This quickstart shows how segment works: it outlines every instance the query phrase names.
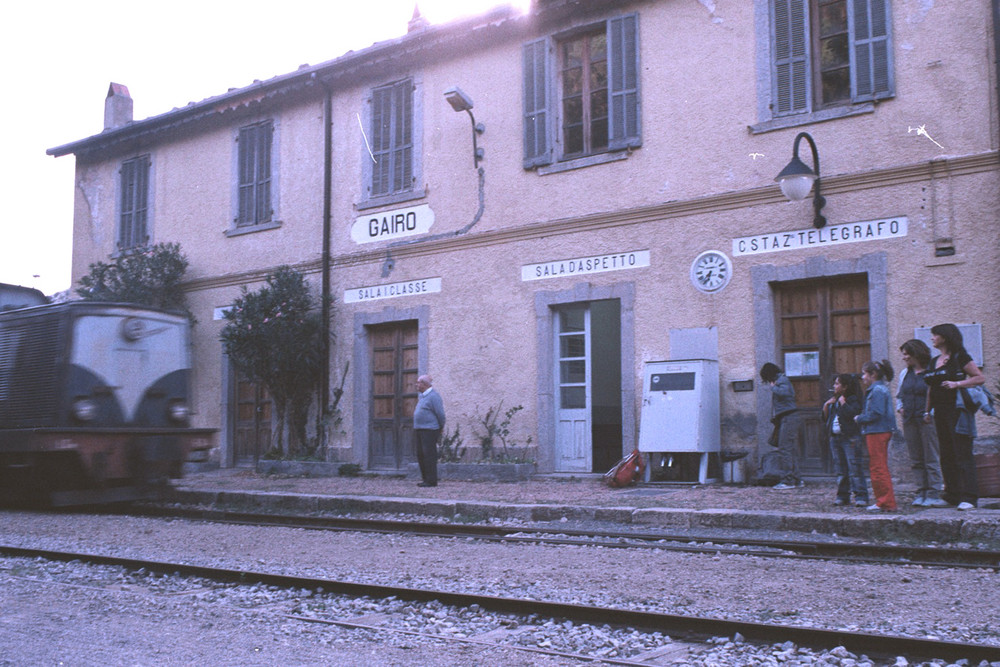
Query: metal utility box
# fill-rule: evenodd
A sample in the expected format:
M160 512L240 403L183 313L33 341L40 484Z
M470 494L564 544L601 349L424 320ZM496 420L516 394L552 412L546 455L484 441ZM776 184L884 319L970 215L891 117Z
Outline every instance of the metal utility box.
M672 454L700 454L698 478L699 483L707 483L708 454L720 452L720 440L719 373L717 360L697 360L646 362L643 377L643 400L640 425L639 448L641 452L658 453L666 460L672 461ZM650 456L650 464L646 468L646 482L649 480L654 461Z

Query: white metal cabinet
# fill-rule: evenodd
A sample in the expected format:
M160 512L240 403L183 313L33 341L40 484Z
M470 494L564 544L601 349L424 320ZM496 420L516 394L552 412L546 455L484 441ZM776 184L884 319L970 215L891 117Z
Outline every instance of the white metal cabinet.
M698 482L707 483L708 454L720 451L719 373L717 360L700 360L647 361L643 376L643 400L640 425L639 448L641 452L668 454L677 453L701 453ZM648 482L651 466L646 466L646 478Z

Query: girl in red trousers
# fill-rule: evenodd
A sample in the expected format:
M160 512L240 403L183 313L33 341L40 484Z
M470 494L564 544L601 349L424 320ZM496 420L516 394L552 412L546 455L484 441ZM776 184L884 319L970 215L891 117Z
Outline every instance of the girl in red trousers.
M892 397L888 385L895 374L889 360L866 362L862 367L862 384L866 389L864 409L855 419L861 427L869 454L869 465L872 488L876 503L866 508L871 511L896 511L897 505L888 466L888 448L891 437L896 428Z

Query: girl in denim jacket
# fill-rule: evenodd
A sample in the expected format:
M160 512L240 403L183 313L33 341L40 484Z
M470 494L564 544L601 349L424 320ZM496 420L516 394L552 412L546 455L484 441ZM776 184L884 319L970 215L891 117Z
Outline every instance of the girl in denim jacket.
M851 504L851 493L854 492L854 506L867 507L869 503L866 477L864 473L864 457L859 427L854 419L862 410L862 395L858 377L845 373L836 376L833 387L834 395L824 404L822 411L826 424L831 453L838 480L837 493L834 505L842 506Z
M888 466L888 447L892 434L896 428L892 396L887 384L895 374L889 360L866 362L862 367L862 383L867 389L863 411L854 419L861 427L869 454L869 468L872 488L876 503L866 508L871 511L896 511L897 505Z

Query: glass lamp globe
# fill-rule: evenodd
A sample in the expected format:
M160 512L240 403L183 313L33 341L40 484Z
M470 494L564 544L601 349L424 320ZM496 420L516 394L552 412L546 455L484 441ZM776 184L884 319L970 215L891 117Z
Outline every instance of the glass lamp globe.
M813 182L817 177L813 174L799 174L782 178L779 183L782 192L790 201L801 201L808 195L812 188Z

